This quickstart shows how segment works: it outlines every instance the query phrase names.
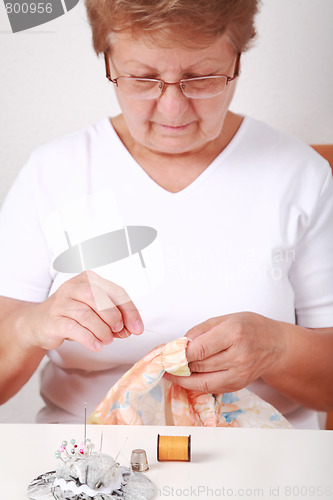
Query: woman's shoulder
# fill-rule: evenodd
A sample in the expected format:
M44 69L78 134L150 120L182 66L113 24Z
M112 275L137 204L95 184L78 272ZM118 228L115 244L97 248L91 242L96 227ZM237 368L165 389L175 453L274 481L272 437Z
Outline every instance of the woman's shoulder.
M108 118L104 118L76 131L62 135L37 147L32 153L32 155L41 156L66 152L68 155L72 151L76 153L81 150L84 151L96 143L103 143L106 139L108 135L112 133L112 128Z
M296 136L288 132L282 130L272 125L251 117L246 116L243 123L244 129L240 143L242 146L242 152L249 158L257 158L257 161L268 170L284 173L286 175L308 177L325 178L331 171L329 163L309 145Z
M69 179L84 176L85 171L89 176L89 172L98 165L102 166L106 163L105 158L110 158L110 147L114 154L115 158L118 145L117 137L112 127L108 118L104 118L90 125L75 132L67 134L41 145L32 151L27 162L20 171L27 175L36 182L47 185L65 178Z

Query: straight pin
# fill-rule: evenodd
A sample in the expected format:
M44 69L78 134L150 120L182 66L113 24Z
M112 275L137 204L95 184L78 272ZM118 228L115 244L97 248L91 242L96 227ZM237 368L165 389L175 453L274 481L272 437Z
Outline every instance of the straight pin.
M117 460L117 459L124 447L128 439L128 436L127 436L124 442L117 455L115 459L116 462Z
M85 426L87 426L86 421L87 421L86 414L86 405L87 405L85 401L84 419L84 444L86 444L86 431L87 427Z

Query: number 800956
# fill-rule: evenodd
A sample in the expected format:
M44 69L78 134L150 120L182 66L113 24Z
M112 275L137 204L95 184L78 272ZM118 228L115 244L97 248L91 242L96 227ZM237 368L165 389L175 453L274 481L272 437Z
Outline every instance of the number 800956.
M26 14L28 13L33 14L40 13L38 14L48 13L52 13L52 3L45 3L41 2L35 3L19 3L7 3L5 4L8 15L14 13L16 14L21 13Z

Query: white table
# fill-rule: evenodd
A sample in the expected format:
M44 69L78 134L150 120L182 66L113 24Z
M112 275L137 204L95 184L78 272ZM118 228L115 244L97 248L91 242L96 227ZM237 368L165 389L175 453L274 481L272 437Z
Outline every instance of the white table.
M103 431L103 451L115 457L119 450L123 447L118 460L122 465L128 466L132 449L143 448L147 453L150 469L146 474L154 484L157 490L156 498L186 498L190 497L203 499L218 498L260 498L266 500L290 498L320 500L333 499L333 431L242 429L144 426L87 426L87 435L99 449L101 431ZM84 436L84 426L72 425L0 424L0 446L1 450L0 469L0 500L26 500L26 489L29 482L43 472L54 470L57 463L54 453L64 439L69 441L73 438L81 442ZM158 462L156 457L157 433L161 435L192 435L192 462Z

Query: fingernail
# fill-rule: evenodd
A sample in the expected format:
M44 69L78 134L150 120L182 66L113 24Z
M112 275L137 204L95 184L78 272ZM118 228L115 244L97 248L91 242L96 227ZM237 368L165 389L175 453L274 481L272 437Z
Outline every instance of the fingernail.
M123 328L124 326L122 321L120 322L114 326L113 330L115 333L120 332Z
M128 338L130 335L124 327L124 334L121 335L119 331L118 333L118 337L121 338Z
M101 342L95 341L94 343L94 347L96 351L100 351L101 350L103 346Z
M138 334L143 332L144 327L142 321L138 320L134 323L133 328L133 333Z

